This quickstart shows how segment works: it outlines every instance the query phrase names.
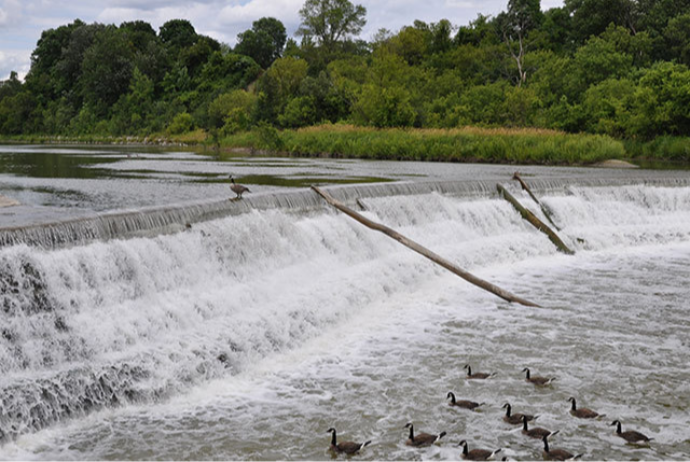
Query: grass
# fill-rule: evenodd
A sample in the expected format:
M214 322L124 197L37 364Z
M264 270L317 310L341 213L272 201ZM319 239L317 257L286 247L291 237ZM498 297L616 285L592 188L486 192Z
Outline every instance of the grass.
M440 129L378 129L340 125L323 125L303 129L279 131L266 127L228 137L220 141L223 148L235 148L239 147L261 150L281 151L290 155L302 156L350 157L367 159L434 161L507 163L522 163L552 165L585 165L609 159L629 158L622 142L606 136L579 134L568 134L551 130L536 129L478 128L474 127L444 130Z

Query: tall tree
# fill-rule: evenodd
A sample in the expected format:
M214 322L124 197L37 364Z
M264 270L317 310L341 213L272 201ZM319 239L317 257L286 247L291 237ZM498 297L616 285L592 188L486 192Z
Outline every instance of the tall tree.
M286 30L282 22L274 18L264 17L254 22L251 30L246 31L238 34L238 43L235 48L236 53L249 56L265 69L269 67L275 60L281 56L287 37Z
M312 38L329 52L333 52L337 43L351 35L358 35L366 23L366 8L361 5L354 5L348 0L307 0L299 12L302 22L296 33L307 38Z
M540 0L509 0L507 11L498 15L496 19L496 24L499 33L508 49L511 57L516 62L518 73L517 85L520 86L526 81L527 72L524 66L524 59L527 48L527 34L541 23L542 15L540 8Z

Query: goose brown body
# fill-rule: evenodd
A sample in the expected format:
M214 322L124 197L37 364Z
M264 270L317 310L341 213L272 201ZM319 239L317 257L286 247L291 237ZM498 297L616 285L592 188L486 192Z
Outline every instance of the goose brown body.
M235 183L233 176L232 175L230 176L231 184L230 188L236 195L235 199L241 199L244 192L251 192L246 186L239 184Z
M363 443L359 443L348 441L337 443L336 436L336 432L335 428L330 428L327 432L332 434L330 448L331 451L339 453L352 454L358 452L361 448L366 446L371 443L371 441L367 441Z
M429 446L446 435L445 431L434 435L422 432L415 435L414 428L412 423L407 423L404 428L409 428L409 435L407 440L405 444L409 446L420 447Z
M522 420L523 426L522 433L531 438L540 439L544 437L552 434L552 432L543 428L539 427L535 427L531 429L528 429L528 423L527 416L523 416Z
M650 441L650 438L643 434L639 432L632 430L627 431L623 432L622 429L621 423L619 420L615 420L609 425L617 425L616 435L622 438L631 443L640 443L638 442L646 443Z
M525 367L522 372L526 372L526 381L531 383L537 386L544 386L549 384L557 378L553 377L548 378L540 376L531 376L530 369Z
M550 460L563 461L570 460L574 460L580 458L582 454L575 455L565 450L557 448L550 448L548 442L548 436L550 435L545 435L542 439L544 444L544 448L543 453L544 457ZM551 433L552 436L558 433L558 431Z
M448 392L447 398L451 400L449 404L450 406L459 407L472 410L484 404L485 403L477 403L472 401L466 400L457 400L453 392Z
M464 460L482 461L487 460L494 456L497 453L501 451L501 448L494 451L491 451L483 449L475 449L469 450L466 440L462 440L458 445L463 446L463 451L462 456Z
M575 397L571 397L567 400L572 402L570 413L574 416L579 418L588 419L595 418L600 415L596 412L587 408L577 408Z
M523 418L527 418L527 421L531 421L535 419L535 416L531 415L518 413L512 415L512 408L510 403L506 403L501 407L506 408L506 414L503 416L503 420L508 423L515 425L521 424L523 422Z
M467 373L466 378L469 379L486 379L491 377L495 375L495 373L481 373L483 372L472 373L471 367L468 363L464 367L464 369L467 369Z

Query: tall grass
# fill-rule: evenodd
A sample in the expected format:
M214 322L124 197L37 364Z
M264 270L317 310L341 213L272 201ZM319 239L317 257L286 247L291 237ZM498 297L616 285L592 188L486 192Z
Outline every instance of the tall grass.
M620 159L627 157L623 143L606 136L578 134L567 134L557 131L538 129L486 129L482 128L438 129L382 129L364 128L345 125L324 125L295 130L267 133L265 129L236 135L223 139L221 145L227 147L243 147L264 150L279 150L294 156L318 156L363 158L367 159L509 163L521 163L555 165L583 165L614 158Z

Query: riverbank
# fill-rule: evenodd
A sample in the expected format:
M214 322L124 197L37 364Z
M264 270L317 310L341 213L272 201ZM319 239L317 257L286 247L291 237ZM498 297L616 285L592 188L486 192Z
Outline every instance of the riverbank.
M0 137L1 142L115 145L145 145L212 149L227 157L241 154L280 155L302 157L318 157L486 163L579 166L595 165L610 160L617 160L649 165L658 162L690 163L690 138L672 137L658 137L651 141L621 140L604 135L572 134L553 130L467 127L454 129L382 129L330 124L292 130L279 130L269 125L261 125L251 130L214 138L201 129L178 135L156 134L145 136L116 137L99 135L88 135L75 137L53 136L24 136L12 139Z

